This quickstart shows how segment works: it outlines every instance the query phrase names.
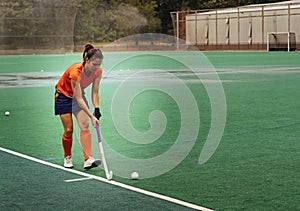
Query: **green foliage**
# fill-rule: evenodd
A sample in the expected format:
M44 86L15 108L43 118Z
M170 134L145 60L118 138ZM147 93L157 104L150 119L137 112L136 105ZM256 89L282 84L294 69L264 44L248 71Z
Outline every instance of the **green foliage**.
M90 42L110 42L125 36L131 35L143 32L156 31L160 26L160 21L157 17L156 5L156 1L145 1L127 0L123 1L119 0L113 1L83 0L79 3L78 9L79 8L76 16L75 29L75 43Z
M44 47L51 48L57 48L57 46L64 47L64 43L72 43L73 29L74 24L70 24L74 18L75 9L74 4L79 0L73 0L73 3L66 0L53 0L49 1L41 0L14 0L12 1L8 0L1 0L0 7L1 16L0 21L2 44L4 49L10 49L27 48L36 49ZM68 4L68 8L64 6Z
M173 34L173 27L170 12L185 10L232 7L256 3L269 3L279 1L277 0L267 0L263 1L253 0L209 0L205 1L183 0L79 0L1 0L0 5L0 37L1 35L0 44L11 49L16 48L40 48L44 47L46 48L59 46L63 47L77 45L88 42L111 42L123 37L140 33L154 33Z
M29 2L25 0L20 0L18 1L1 1L0 5L1 9L1 17L2 15L1 22L2 30L1 34L3 37L3 43L6 43L6 45L10 45L14 48L24 39L21 35L29 36L33 34L34 32L30 23L28 19L32 18L33 6L32 2ZM17 20L18 24L17 25L15 20ZM6 36L9 35L11 34L14 36ZM19 39L15 38L19 37Z

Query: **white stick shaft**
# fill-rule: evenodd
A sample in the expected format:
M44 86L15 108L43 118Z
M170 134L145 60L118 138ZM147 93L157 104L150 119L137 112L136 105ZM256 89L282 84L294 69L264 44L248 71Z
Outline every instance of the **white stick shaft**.
M112 176L112 171L108 171L108 168L106 163L106 159L105 159L103 147L102 142L99 126L100 125L96 125L96 128L98 140L100 150L100 154L101 156L102 162L106 176L107 179L110 180L111 180L113 175Z
M111 178L110 177L110 173L109 173L106 161L104 154L104 152L102 142L99 142L100 153L103 166L107 179Z

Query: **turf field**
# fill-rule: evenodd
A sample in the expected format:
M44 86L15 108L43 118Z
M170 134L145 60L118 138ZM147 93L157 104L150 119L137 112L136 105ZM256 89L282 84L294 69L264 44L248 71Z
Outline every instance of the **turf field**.
M61 141L62 128L59 117L53 115L53 105L54 86L60 76L69 65L81 60L81 54L1 56L0 79L0 152L1 162L0 185L0 210L96 210L174 210L203 209L208 208L214 210L299 210L300 188L299 152L300 122L300 55L296 52L291 53L281 52L272 53L260 52L209 52L196 55L192 52L144 53L104 53L103 71L104 75L100 88L102 113L101 130L105 145L106 155L109 166L114 172L114 180L110 183L105 182L103 168L97 168L87 171L83 171L83 157L78 139L79 129L75 128L73 149L74 171L67 171L61 167L63 160ZM139 170L141 180L131 180L128 175L135 167ZM95 145L93 151L95 157L99 157L96 141L95 130L91 128ZM207 146L212 150L204 152L205 162L199 162L199 157ZM10 111L10 116L5 116L4 111Z

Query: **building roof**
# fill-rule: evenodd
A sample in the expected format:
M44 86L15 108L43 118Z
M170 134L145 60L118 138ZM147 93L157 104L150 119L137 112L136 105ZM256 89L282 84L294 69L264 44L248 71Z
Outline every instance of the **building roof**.
M254 4L242 6L234 8L228 8L213 10L202 12L197 13L197 15L208 15L215 14L217 10L218 14L235 13L239 11L240 12L248 12L261 11L262 7L263 7L265 11L270 10L272 10L287 9L289 4L291 8L300 8L300 0L293 0L289 1L286 1L274 3L262 4ZM195 16L195 14L191 14L187 16Z
M243 7L250 7L261 6L259 7L264 6L271 6L269 7L276 6L284 6L290 4L296 4L300 3L300 0L292 0L288 1L284 1L272 3L256 4L247 5L245 6L240 6Z

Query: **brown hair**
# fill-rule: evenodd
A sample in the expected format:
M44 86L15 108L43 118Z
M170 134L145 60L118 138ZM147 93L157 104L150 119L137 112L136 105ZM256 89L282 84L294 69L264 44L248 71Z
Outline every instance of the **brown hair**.
M85 64L86 61L91 59L98 58L103 59L103 55L101 50L99 49L95 49L93 45L88 43L88 44L85 45L85 48L83 52L83 63Z

